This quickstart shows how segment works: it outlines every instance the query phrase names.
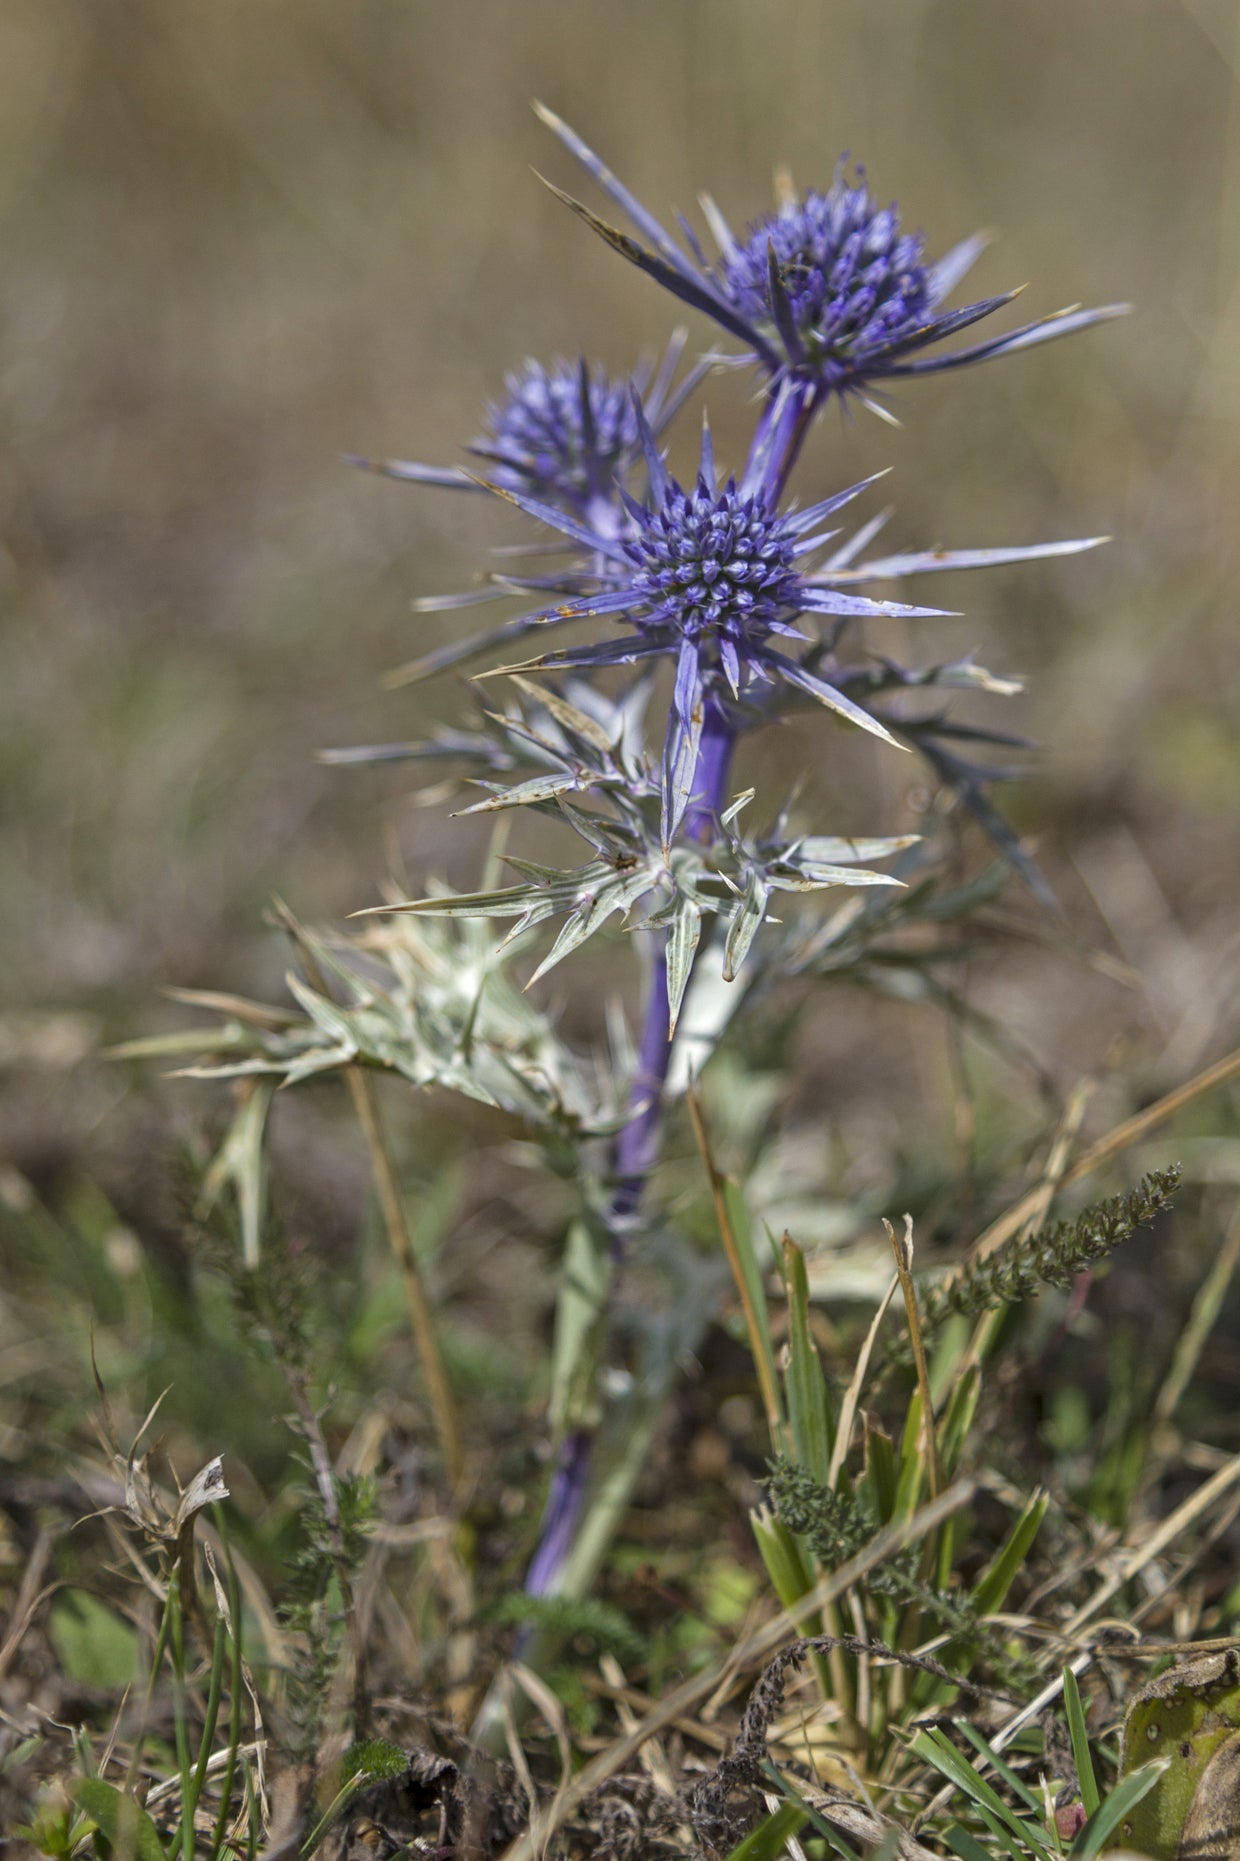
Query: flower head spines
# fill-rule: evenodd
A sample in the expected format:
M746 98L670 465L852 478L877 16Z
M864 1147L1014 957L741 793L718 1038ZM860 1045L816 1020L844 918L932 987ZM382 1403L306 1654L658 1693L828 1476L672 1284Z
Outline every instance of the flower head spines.
M575 362L558 360L546 365L532 359L505 377L506 395L487 404L483 432L467 449L488 464L489 482L504 491L523 493L614 530L619 511L618 490L641 460L640 420L655 433L661 432L718 358L705 356L676 379L687 341L684 330L676 331L657 365L650 358L638 364L631 376L621 380L582 357ZM402 481L462 490L478 489L478 478L468 470L393 459L380 461L347 454L350 463Z
M495 481L576 505L609 492L613 480L625 470L637 448L638 436L629 383L612 380L602 369L591 370L583 357L577 364L555 363L549 368L532 360L506 377L507 399L489 404L486 415L487 435L470 449L496 464Z
M686 252L572 130L541 105L537 113L654 248L616 229L557 187L551 190L610 245L682 301L698 309L747 347L750 357L778 380L797 375L819 401L828 395L862 395L882 379L952 368L1032 345L1126 312L1126 304L1060 312L975 346L931 356L922 351L1009 303L1012 293L994 296L952 313L940 314L940 306L977 256L985 240L967 239L935 264L924 263L921 236L901 233L896 208L876 209L863 182L849 183L841 169L828 193L811 192L758 222L738 240L712 201L706 214L722 256L710 264L686 227Z
M858 360L925 322L934 305L931 271L922 263L922 236L900 234L897 208L876 209L864 185L850 185L841 170L828 194L812 191L760 220L726 252L713 271L722 293L748 317L776 328L791 358L820 372L828 383L849 374Z
M742 496L731 478L720 491L703 470L689 492L670 479L662 503L642 511L639 535L624 547L635 567L630 586L645 611L635 615L639 626L661 626L670 622L681 636L700 644L728 642L734 654L768 634L779 622L783 611L798 605L799 584L795 566L796 540L792 524L753 495Z

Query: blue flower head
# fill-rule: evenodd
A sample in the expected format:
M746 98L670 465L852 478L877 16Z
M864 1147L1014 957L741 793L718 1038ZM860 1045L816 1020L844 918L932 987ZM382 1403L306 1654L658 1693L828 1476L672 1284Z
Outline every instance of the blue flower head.
M506 399L489 403L486 412L487 436L470 446L473 453L494 463L496 482L541 496L582 503L609 492L616 476L623 476L640 446L628 382L615 381L600 369L590 370L583 359L576 367L559 362L548 368L532 360L505 378Z
M756 688L782 681L885 740L893 741L884 725L807 665L777 649L777 639L808 641L797 620L807 615L926 616L942 611L871 599L836 588L810 572L809 561L827 540L819 525L864 488L859 484L802 510L779 509L758 459L747 482L718 482L709 433L704 430L697 479L688 491L670 475L636 395L633 409L648 471L649 493L644 503L622 492L630 526L621 534L591 527L544 502L493 484L499 495L580 545L593 565L588 575L563 577L556 602L504 625L504 639L591 617L608 616L627 623L619 634L496 669L498 673L596 668L664 657L675 662L674 698L664 750L663 831L666 842L674 835L688 806L702 733L709 719Z
M878 211L864 185L849 185L841 169L829 193L810 192L756 222L739 243L728 243L713 275L724 297L757 328L786 333L789 351L828 386L844 386L930 320L936 299L933 273L922 261L924 242L919 235L901 234L896 206Z
M970 268L985 243L979 236L966 240L935 264L924 263L922 237L901 233L896 208L877 208L861 180L851 184L841 168L827 193L811 191L762 218L737 239L712 201L703 202L721 256L710 262L689 225L681 221L687 252L566 124L540 105L540 116L647 240L648 245L611 226L559 189L552 190L613 247L682 301L698 309L744 345L751 357L776 377L797 379L812 396L860 394L887 380L948 369L1027 347L1121 313L1127 306L1066 310L982 342L941 354L927 354L933 345L1001 309L1016 294L1007 292L946 313L939 308Z
M619 527L624 519L618 492L643 454L634 406L636 397L653 432L661 432L703 377L708 364L695 365L673 382L686 344L683 332L674 337L656 370L649 362L638 365L630 378L618 379L582 358L573 363L558 360L546 365L531 359L505 377L506 396L488 403L484 418L485 432L467 448L488 466L492 485L547 501L567 511ZM451 489L478 490L480 480L469 471L402 460L374 461L355 457L352 462L396 479Z

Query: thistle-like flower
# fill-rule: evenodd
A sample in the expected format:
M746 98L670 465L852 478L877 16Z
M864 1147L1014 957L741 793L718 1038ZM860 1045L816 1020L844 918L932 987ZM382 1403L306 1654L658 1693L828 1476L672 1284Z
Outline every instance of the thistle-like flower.
M559 188L552 190L615 249L681 300L699 310L738 340L773 377L794 377L812 397L860 395L882 381L947 369L1025 348L1122 313L1126 305L1064 310L999 336L939 355L926 350L1007 305L1016 293L995 295L952 312L940 307L969 270L986 242L981 235L965 240L935 264L924 262L922 237L901 232L897 209L877 207L861 178L849 182L842 163L829 190L789 199L737 238L712 200L702 202L720 255L709 261L688 223L680 222L689 249L687 253L572 130L550 111L538 105L538 113L650 244L612 227Z
M622 619L629 625L617 636L549 652L498 673L595 668L667 656L675 663L674 699L664 748L663 831L665 842L675 834L689 804L704 731L728 704L780 680L889 742L894 740L879 720L806 665L777 649L776 639L808 640L796 621L806 615L916 617L942 614L942 610L874 600L830 586L809 573L809 561L827 540L819 526L865 487L860 483L802 510L779 509L760 466L742 481L718 482L709 432L704 428L697 482L687 491L670 475L636 396L633 405L650 481L646 503L621 493L631 529L619 538L594 529L547 504L494 484L497 493L579 544L601 565L592 592L573 594L508 625L523 632L598 615Z
M604 527L619 528L623 520L618 494L642 455L634 403L637 399L653 432L662 432L714 360L708 357L674 381L685 345L684 333L677 332L657 368L643 362L623 381L581 358L574 364L557 359L548 366L532 359L505 377L505 396L486 405L483 433L466 449L488 466L492 482L504 490L523 492L592 519ZM355 464L401 480L471 491L480 488L477 476L465 469L437 467L404 460L372 461L354 457Z
M614 481L625 476L638 451L639 437L628 383L614 380L599 368L591 373L583 357L575 368L559 362L549 369L532 360L506 377L507 398L487 406L487 439L476 441L470 450L495 464L498 483L581 504L611 494Z

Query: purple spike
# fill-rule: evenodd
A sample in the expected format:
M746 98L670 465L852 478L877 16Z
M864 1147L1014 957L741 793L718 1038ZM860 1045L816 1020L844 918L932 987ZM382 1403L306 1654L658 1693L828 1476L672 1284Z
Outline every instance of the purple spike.
M669 480L663 458L640 401L634 390L633 399L633 408L640 443L648 469L651 503L656 506L665 502Z

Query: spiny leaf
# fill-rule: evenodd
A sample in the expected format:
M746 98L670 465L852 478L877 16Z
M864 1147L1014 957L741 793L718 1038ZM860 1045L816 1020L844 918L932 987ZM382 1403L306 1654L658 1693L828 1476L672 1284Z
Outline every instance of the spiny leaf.
M765 917L769 896L769 885L755 869L751 869L744 894L731 919L725 947L724 978L728 981L734 980Z
M677 904L668 937L666 955L668 1000L670 1017L669 1034L674 1033L700 938L702 911L695 899L682 896Z

